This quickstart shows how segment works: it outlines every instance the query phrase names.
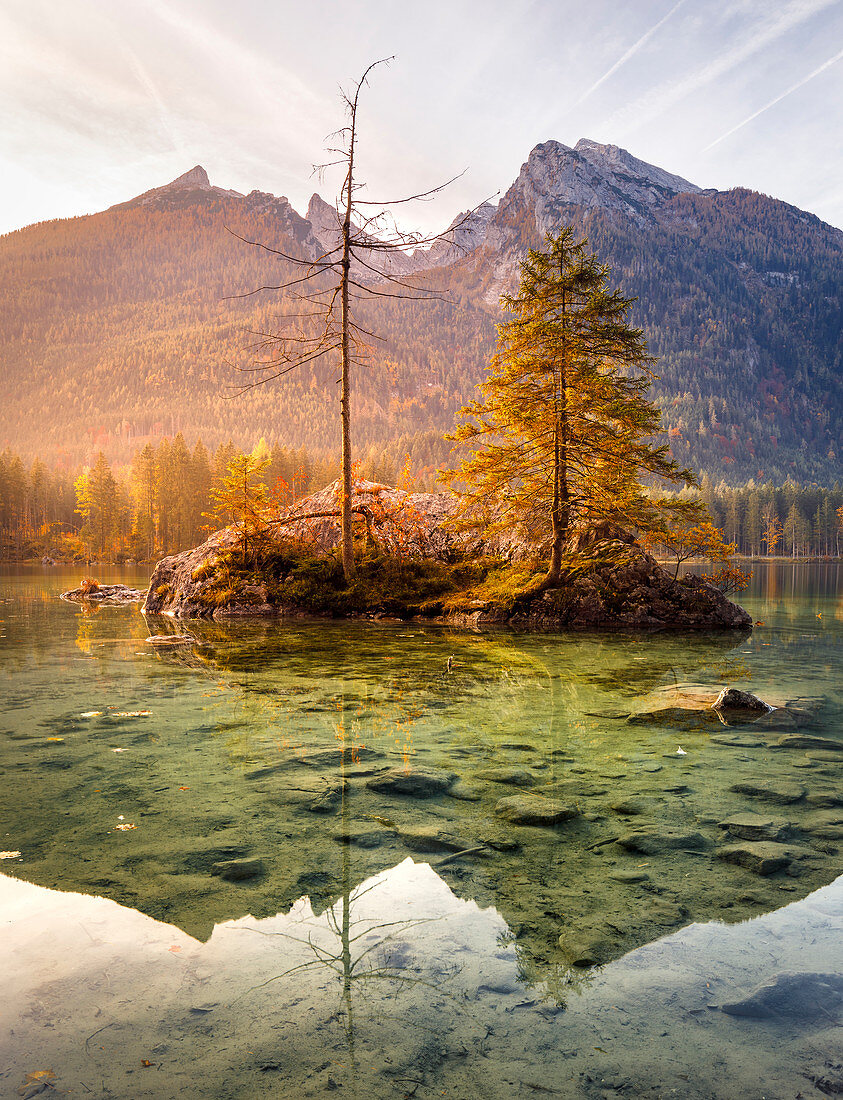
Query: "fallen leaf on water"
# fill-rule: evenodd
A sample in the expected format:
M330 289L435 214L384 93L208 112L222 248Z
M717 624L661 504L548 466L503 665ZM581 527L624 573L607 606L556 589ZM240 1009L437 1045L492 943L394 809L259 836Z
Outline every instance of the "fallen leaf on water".
M116 825L116 830L122 831L133 830L138 827L133 823L124 823Z
M168 949L171 953L172 952L176 953L181 951L181 946L177 945L173 945L168 948Z
M56 736L51 736L47 738L47 742L54 742L58 743L60 742L64 742L64 737Z
M41 1071L34 1071L26 1075L26 1081L48 1080L55 1079L56 1075L52 1070L43 1070Z
M178 787L179 791L188 791L190 788L187 786L180 786L182 787Z
M141 1065L145 1067L151 1067L153 1064L150 1060L144 1059L141 1060Z
M128 750L125 749L127 748L121 747L117 747L110 750L114 753L122 753Z
M131 711L121 712L115 711L110 714L110 717L130 717L128 718L138 717L151 716L151 711L147 710L140 711Z
M94 717L101 716L103 712L101 711L87 711L89 712L84 712L79 716L82 718L90 718Z
M2 851L0 854L0 859L12 859L21 857L21 851Z

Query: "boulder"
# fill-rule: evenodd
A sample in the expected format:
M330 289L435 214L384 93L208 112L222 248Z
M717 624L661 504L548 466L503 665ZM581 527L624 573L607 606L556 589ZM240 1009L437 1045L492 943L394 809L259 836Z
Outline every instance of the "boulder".
M776 743L776 747L792 749L811 750L823 750L835 753L843 753L843 742L824 737L799 734L781 736Z
M533 787L539 780L535 775L526 769L509 766L500 766L483 769L477 773L477 777L484 780L520 787Z
M723 688L713 705L713 709L720 711L729 710L739 710L764 713L774 709L751 693L734 688Z
M762 815L749 812L740 814L734 814L719 823L719 827L727 832L734 838L755 841L774 841L779 840L786 836L789 831L789 826Z
M405 846L411 850L424 853L451 852L463 852L482 846L477 842L451 833L436 824L429 825L416 825L400 827L397 832Z

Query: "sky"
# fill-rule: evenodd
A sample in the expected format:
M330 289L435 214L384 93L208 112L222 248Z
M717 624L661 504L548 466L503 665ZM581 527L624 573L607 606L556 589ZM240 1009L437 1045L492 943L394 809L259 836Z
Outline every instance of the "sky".
M371 200L393 200L465 173L434 201L401 208L404 227L436 233L461 211L507 190L534 145L551 138L572 146L581 136L622 146L635 155L708 188L748 187L783 199L843 228L843 0L354 0L0 0L0 234L37 221L95 212L167 182L199 163L220 187L285 194L302 214L313 191L334 200L337 175L314 176L312 166L328 159L326 137L345 123L340 88L351 88L372 60L395 57L375 70L360 98L359 175Z

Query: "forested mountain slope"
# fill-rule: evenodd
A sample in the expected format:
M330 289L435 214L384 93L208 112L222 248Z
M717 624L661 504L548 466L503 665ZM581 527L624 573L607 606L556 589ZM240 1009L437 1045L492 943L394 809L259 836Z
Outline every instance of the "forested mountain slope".
M460 248L444 243L408 262L409 278L446 292L447 301L408 302L382 297L360 307L360 322L379 336L357 378L356 440L362 445L449 426L481 377L492 346L500 292L512 286L524 247L540 245L545 232L567 221L583 232L625 293L636 296L635 316L659 360L654 388L676 457L717 479L832 480L839 475L838 439L843 438L843 233L786 204L749 191L706 192L613 146L581 141L574 150L553 141L537 146L498 206L485 205L458 234ZM278 382L237 394L255 376L237 373L265 355L259 334L277 331L283 315L302 312L302 303L273 291L249 293L291 277L292 266L234 234L304 257L318 255L326 226L314 227L283 199L253 191L248 197L213 187L197 167L173 183L94 216L38 224L0 238L0 443L28 455L77 462L101 447L113 461L125 461L144 442L179 430L212 446L229 437L245 448L261 436L321 452L336 448L337 367L329 362L309 367Z

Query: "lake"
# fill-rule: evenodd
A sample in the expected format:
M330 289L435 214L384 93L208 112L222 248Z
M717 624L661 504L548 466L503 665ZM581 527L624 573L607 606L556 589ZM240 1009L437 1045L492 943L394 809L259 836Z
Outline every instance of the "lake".
M742 601L757 624L751 634L518 635L396 623L278 622L182 623L124 608L82 608L57 598L79 582L79 570L10 567L0 573L0 919L4 1006L0 1048L0 1095L120 1098L385 1097L819 1097L843 1093L843 566L760 564ZM722 721L713 710L688 707L689 685L748 689L777 707L769 714ZM146 584L146 571L100 569L99 580ZM150 635L187 633L191 638L163 648L148 643Z

